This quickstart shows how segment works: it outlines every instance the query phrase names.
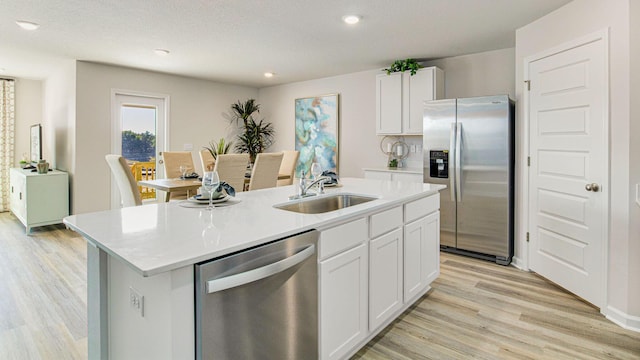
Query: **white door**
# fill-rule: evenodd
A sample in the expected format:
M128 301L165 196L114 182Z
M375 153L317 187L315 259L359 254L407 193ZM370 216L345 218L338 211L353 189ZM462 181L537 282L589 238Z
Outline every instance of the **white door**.
M530 84L529 97L530 146L529 199L530 268L534 271L599 307L604 305L605 285L606 226L608 195L608 139L608 94L607 45L606 38L600 36L588 42L573 46L528 63Z
M151 169L154 173L153 178L164 178L162 161L160 156L164 150L166 142L165 126L166 122L166 99L162 97L144 96L116 93L113 99L112 154L122 154L129 163L155 163L155 170ZM119 192L116 185L112 181L112 208L118 208L120 203ZM155 198L163 195L156 193ZM144 193L143 201L147 198ZM142 189L143 193L149 189Z

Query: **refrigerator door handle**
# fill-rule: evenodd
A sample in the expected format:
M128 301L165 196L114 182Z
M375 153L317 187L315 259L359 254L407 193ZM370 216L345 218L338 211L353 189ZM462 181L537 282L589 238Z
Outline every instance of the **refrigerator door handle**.
M462 123L456 123L456 131L455 138L456 136L455 145L455 182L456 190L455 188L457 202L462 202L461 175L461 159L462 127Z
M456 167L455 162L456 150L455 152L456 146L456 129L457 127L454 121L451 125L450 140L450 144L449 149L450 149L448 165L448 171L450 183L450 193L451 201L454 202L456 201L455 178L454 172Z

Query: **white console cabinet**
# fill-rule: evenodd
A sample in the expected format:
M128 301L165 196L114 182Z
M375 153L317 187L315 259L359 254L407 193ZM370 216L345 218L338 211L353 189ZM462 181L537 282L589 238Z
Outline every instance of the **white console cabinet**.
M68 173L56 170L51 171L47 174L39 174L30 170L25 170L13 167L10 171L10 208L13 213L25 226L28 235L33 227L62 223L62 219L69 215L69 200Z

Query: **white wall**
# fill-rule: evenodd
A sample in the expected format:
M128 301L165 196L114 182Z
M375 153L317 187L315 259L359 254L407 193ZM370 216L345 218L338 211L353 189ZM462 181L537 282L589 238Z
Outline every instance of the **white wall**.
M42 133L43 158L50 162L50 167L70 172L70 182L74 183L72 177L75 152L74 130L76 111L76 61L68 61L61 66L57 72L45 80L43 88L43 126Z
M630 1L630 68L630 97L631 101L630 108L630 129L629 134L630 148L629 152L630 162L630 175L629 190L632 195L629 216L629 250L627 254L629 266L628 274L629 300L629 314L640 315L640 282L637 276L640 272L640 222L640 115L640 108L636 103L640 97L640 1ZM637 202L633 204L636 197Z
M602 310L609 315L616 311L627 316L640 316L640 282L637 278L640 253L637 244L640 240L638 236L638 212L634 209L634 219L629 210L632 203L630 188L638 180L639 163L637 154L632 152L630 137L638 137L637 128L630 125L630 45L629 8L630 0L576 0L550 14L516 31L516 98L520 104L523 96L523 64L525 58L547 49L603 29L609 29L610 97L610 215L609 232L608 309ZM527 256L523 233L525 228L518 226L519 241L516 247L516 256L522 258ZM519 194L521 198L518 212L523 215L524 194ZM525 118L521 106L517 110L520 123ZM527 152L522 146L517 149L520 158ZM522 127L515 127L522 137ZM631 181L630 174L635 174L635 178ZM635 229L632 236L630 229ZM633 148L638 149L637 142Z
M198 151L211 141L227 135L232 129L222 113L228 113L231 103L250 98L257 98L258 92L256 88L223 84L210 81L87 62L77 62L77 109L75 125L76 137L74 183L72 190L74 197L72 210L74 214L109 209L110 195L107 190L110 186L110 173L103 156L111 152L111 89L119 89L150 93L170 95L169 127L170 141L168 150L183 150L183 145L188 143L193 145L193 158L198 171L200 170Z
M452 57L425 62L424 66L437 66L445 71L445 98L457 98L507 94L510 98L515 99L515 48L503 49L468 55Z
M14 143L15 147L14 156L14 166L19 166L19 163L25 156L28 161L30 158L30 128L31 126L42 122L43 104L43 82L39 80L34 80L18 78L15 81L15 104L16 108L15 113L15 136Z
M276 126L277 134L273 150L293 149L295 145L294 140L294 100L298 98L333 93L340 93L340 121L339 166L340 177L363 177L363 168L386 167L387 158L380 150L380 137L375 134L376 106L376 87L375 76L381 72L377 69L361 72L259 89L259 101L262 105L263 115ZM514 97L514 48L425 62L426 66L436 65L445 70L445 89L446 97L476 96L507 93ZM407 160L409 166L422 166L422 154L410 154ZM405 141L409 144L421 144L422 136L406 136Z
M339 127L339 146L338 173L344 177L360 177L364 175L361 169L365 167L383 166L387 158L379 151L378 138L375 133L375 92L376 86L375 77L379 70L373 70L314 80L259 89L259 101L262 106L261 115L273 123L276 129L276 137L273 150L293 149L295 145L294 138L294 99L336 93L340 94Z

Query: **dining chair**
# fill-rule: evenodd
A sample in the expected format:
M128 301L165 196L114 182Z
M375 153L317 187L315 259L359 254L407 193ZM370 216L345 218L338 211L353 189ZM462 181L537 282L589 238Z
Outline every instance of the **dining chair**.
M283 152L283 156L281 164L279 170L279 177L281 177L288 174L289 178L285 178L277 180L277 186L282 186L294 184L293 183L294 176L296 164L299 157L299 151L293 150L287 150Z
M214 170L218 172L220 180L226 182L234 188L237 193L243 191L247 166L249 162L249 154L218 154L215 163Z
M249 190L254 190L273 187L277 186L277 180L281 162L283 157L283 152L277 153L258 153L252 171L249 186Z
M148 162L135 162L130 164L131 172L133 175L136 182L144 180L154 180L156 172L156 161L150 161ZM156 193L155 189L138 185L138 190L142 199L156 199Z
M216 162L216 159L214 159L209 150L205 149L201 149L199 153L203 173L204 172L213 170L214 167Z
M181 164L187 166L187 173L193 173L195 170L192 154L190 151L166 151L162 153L165 174L165 178L172 179L180 178L182 175L180 169ZM187 199L187 191L172 191L170 194L170 199Z
M120 192L123 207L137 206L142 204L142 202L137 184L125 159L120 155L110 154L105 156L106 161L110 168Z

